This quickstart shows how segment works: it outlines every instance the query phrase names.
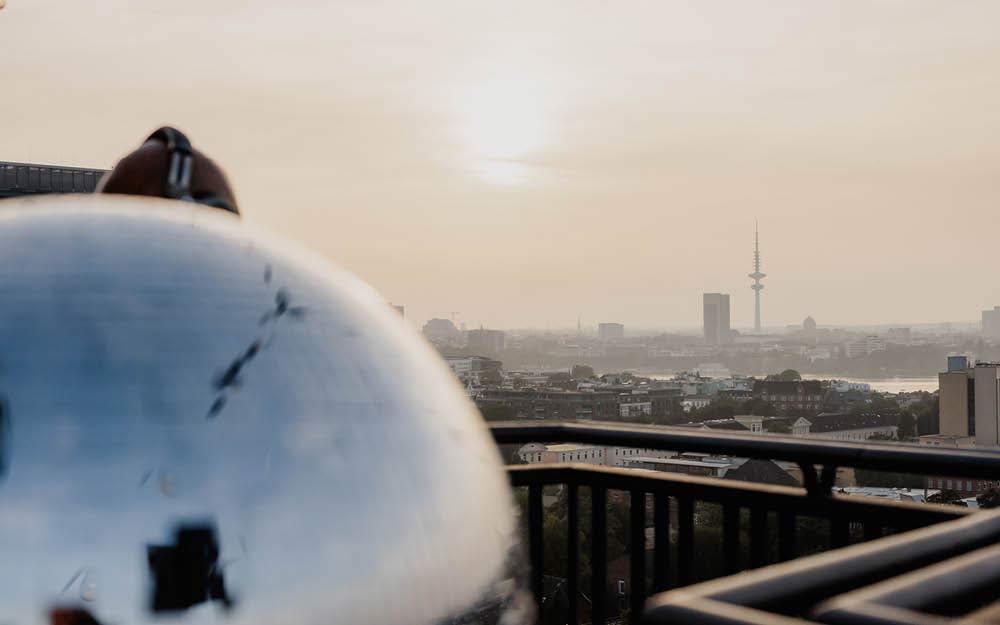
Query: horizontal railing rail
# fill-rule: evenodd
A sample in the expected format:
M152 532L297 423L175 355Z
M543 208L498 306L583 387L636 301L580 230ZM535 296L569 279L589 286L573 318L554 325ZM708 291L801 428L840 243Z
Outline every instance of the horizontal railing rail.
M767 434L746 434L671 426L644 426L589 422L534 423L514 422L493 422L490 428L498 444L568 442L730 455L749 458L787 461L799 464L859 468L888 472L990 479L1000 479L1000 453L959 449L942 449L903 443L867 443Z
M968 508L834 494L829 490L837 467L968 477L1000 478L1000 456L983 452L932 449L901 444L866 444L753 434L737 434L675 428L593 423L493 423L490 428L498 444L566 442L724 455L795 463L802 468L807 489L688 475L583 464L538 464L509 466L511 485L528 491L526 515L533 591L542 606L546 547L543 487L561 484L565 489L565 571L547 571L553 575L565 574L568 608L558 622L579 622L579 597L589 593L591 623L604 623L608 615L608 492L627 492L629 592L626 613L634 623L650 593L658 593L652 601L666 597L651 614L655 622L666 622L655 615L699 615L709 622L726 623L724 615L713 621L713 609L723 615L736 608L727 593L689 592L704 585L693 585L695 565L704 555L695 552L700 510L707 504L719 507L718 527L721 546L721 570L711 572L711 578L757 568L753 575L772 570L769 564L806 562L798 538L802 519L818 519L827 533L824 546L835 563L841 547L882 544L869 542L889 532L905 532L930 525L951 527L959 518L980 519ZM953 543L967 550L997 540L1000 525L971 519L969 525L946 531L964 534ZM590 491L590 588L580 588L581 489ZM814 596L800 588L808 580L821 585L822 573L804 574L800 579L779 581L771 589L786 606L803 605ZM915 550L909 559L892 550L890 569L914 565L923 557L939 557L940 551ZM866 568L848 564L837 572L849 583L864 580ZM646 534L652 518L651 562L647 563ZM758 608L742 606L753 616L747 623L763 614ZM938 538L928 544L943 549L948 538ZM743 575L720 580L749 580ZM698 603L684 599L696 596Z
M970 592L981 592L998 578L996 564L987 560L998 553L993 545L1000 541L1000 512L979 512L959 519L873 541L764 568L741 575L714 580L653 596L648 600L645 620L648 624L693 622L709 625L757 625L768 623L787 625L805 620L791 621L788 617L813 613L823 623L890 623L879 619L887 614L871 607L893 603L898 608L913 609L931 602L944 603L948 597ZM846 594L813 610L811 606L842 593ZM995 583L988 589L997 595ZM966 573L965 577L956 577L954 573Z

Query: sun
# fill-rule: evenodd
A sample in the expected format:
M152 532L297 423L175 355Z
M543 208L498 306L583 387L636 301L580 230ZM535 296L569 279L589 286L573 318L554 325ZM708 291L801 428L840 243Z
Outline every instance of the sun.
M524 157L546 144L548 130L544 112L544 105L541 86L524 79L511 78L490 80L468 86L458 97L456 103L456 112L461 140L474 157L490 159L516 159Z

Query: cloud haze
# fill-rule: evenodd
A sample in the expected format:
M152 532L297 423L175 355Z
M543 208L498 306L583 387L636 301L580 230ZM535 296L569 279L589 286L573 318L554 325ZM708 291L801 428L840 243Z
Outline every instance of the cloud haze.
M794 323L811 314L821 323L915 322L975 319L980 309L1000 303L1000 281L995 279L993 226L1000 201L1000 42L996 35L1000 6L992 2L681 2L419 3L217 1L195 5L158 2L15 0L0 15L4 159L106 167L160 123L174 122L230 170L248 219L318 250L365 278L418 322L455 311L472 325L561 327L615 320L634 326L699 325L702 291L731 292L736 326L753 322L749 273L754 218L760 219L765 278L764 324Z

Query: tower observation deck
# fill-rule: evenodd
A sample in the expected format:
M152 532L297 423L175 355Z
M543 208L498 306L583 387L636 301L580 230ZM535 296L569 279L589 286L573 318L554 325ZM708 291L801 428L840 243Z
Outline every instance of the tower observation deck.
M760 281L767 275L761 272L761 261L759 249L759 236L757 224L755 222L755 244L753 262L753 267L754 271L747 275L755 281L750 287L755 293L755 333L759 334L761 330L760 295L760 291L764 289L764 285Z

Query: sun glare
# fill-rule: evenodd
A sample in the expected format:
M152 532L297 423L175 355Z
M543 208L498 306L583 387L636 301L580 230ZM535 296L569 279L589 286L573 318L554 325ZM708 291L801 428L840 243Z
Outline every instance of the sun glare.
M470 86L458 99L457 112L461 137L467 148L475 157L494 159L515 159L525 156L544 145L546 138L546 126L542 99L539 86L524 80L494 80Z

